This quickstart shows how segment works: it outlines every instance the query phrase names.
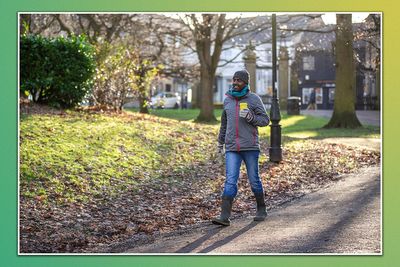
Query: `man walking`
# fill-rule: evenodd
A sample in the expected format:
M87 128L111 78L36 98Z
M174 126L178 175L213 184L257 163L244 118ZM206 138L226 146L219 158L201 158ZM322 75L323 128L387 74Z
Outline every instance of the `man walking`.
M309 106L308 104L307 110L315 110L317 109L316 102L316 93L315 89L312 89L312 91L310 95Z
M267 126L270 121L260 97L250 91L249 84L249 74L246 70L236 71L233 77L232 86L226 95L224 102L224 108L221 119L221 124L218 139L218 153L224 154L224 145L225 148L226 178L222 195L221 214L220 216L212 220L213 223L226 226L230 225L230 218L233 200L237 194L238 181L241 164L243 160L246 166L247 174L251 187L251 189L255 196L257 205L257 211L254 221L261 221L265 219L267 215L263 187L259 175L259 170L258 165L260 150L258 131L258 127Z

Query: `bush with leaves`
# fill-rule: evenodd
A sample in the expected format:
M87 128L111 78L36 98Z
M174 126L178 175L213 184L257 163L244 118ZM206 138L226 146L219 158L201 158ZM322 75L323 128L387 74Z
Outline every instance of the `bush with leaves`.
M90 91L96 66L94 54L95 50L86 40L84 36L76 36L51 38L47 38L37 35L23 35L20 39L20 87L21 95L28 93L32 96L32 100L37 103L46 104L58 107L68 108L73 107L80 103L86 94Z
M127 99L133 97L139 99L141 109L147 106L146 100L148 99L151 84L159 71L162 67L161 65L155 66L152 61L145 58L141 58L140 54L133 47L126 44L111 44L104 42L97 45L97 66L95 79L93 89L93 95L96 105L110 107L116 110L121 110Z

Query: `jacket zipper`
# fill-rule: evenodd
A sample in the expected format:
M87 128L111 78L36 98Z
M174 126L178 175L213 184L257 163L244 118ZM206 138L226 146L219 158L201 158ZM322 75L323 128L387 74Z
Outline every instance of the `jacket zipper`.
M237 99L235 99L236 103L236 140L237 150L239 153L240 149L240 145L239 132L239 103Z

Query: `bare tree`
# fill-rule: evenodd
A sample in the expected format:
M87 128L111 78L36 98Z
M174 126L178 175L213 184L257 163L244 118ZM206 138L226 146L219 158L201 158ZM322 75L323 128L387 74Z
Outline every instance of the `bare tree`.
M347 96L340 99L352 100L355 105L356 85L355 77L356 71L376 73L376 86L379 87L379 81L380 37L380 17L376 14L371 14L369 19L365 22L354 24L350 23L349 28L355 34L352 34L353 42L351 42L352 52L352 56L346 59L348 60L352 59L351 63L339 63L344 59L336 53L334 47L337 46L338 36L344 34L339 30L343 31L343 27L339 27L336 25L323 25L315 27L301 28L296 27L280 28L281 31L299 32L304 33L303 39L296 47L297 52L306 51L318 51L329 54L330 53L335 54L336 60L336 72L339 65L346 65L353 70L346 74L354 73L354 77L340 78L336 78L342 81L349 79L354 83L352 90L346 91ZM296 74L302 58L300 53L296 53L295 60L292 65L292 79L297 80ZM371 60L366 59L364 55L358 49L367 45L375 51L367 53L370 55L375 55L375 58ZM340 109L344 108L347 112L347 105L342 105L335 100L335 105L336 109ZM341 90L342 85L337 85L337 90ZM375 89L378 93L379 88ZM296 87L297 83L292 86ZM340 76L342 74L336 74Z
M367 84L368 83L366 90L367 95L371 98L371 91L376 91L373 93L376 100L375 107L379 107L380 101L380 84L381 76L380 72L381 64L380 57L381 59L381 44L380 40L381 30L381 16L378 14L371 14L366 18L365 22L355 29L354 40L361 44L365 47L365 55L357 55L356 62L362 72L369 77ZM375 81L375 88L369 87L372 76Z
M186 46L197 54L200 66L200 96L201 100L199 104L200 108L200 113L197 118L197 121L211 122L216 120L214 113L213 98L213 88L216 70L220 62L220 57L224 45L233 38L254 32L260 29L270 25L269 21L262 23L255 23L257 17L255 17L244 20L239 16L231 19L227 19L225 14L203 14L199 15L193 14L188 14L180 18L180 22L184 30L179 32L191 37L183 42Z

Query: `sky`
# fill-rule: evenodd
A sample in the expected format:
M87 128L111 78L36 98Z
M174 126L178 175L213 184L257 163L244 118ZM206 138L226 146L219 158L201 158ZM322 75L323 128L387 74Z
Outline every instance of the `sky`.
M370 13L357 12L353 12L355 13L352 13L352 22L354 23L358 23L363 21ZM336 24L336 13L325 13L322 17L323 21L324 19L325 24Z
M268 14L273 14L269 12L258 13L260 12L245 12L241 13L237 12L227 12L227 18L233 18L238 16L247 17L251 17L255 16L260 15L260 16ZM325 14L321 16L323 20L324 20L325 24L336 24L336 13L334 12L325 13L323 12L312 12L308 13L309 12L303 14L312 14L310 13L318 14ZM353 23L356 23L361 22L371 13L361 12L353 12L352 15L352 19ZM289 14L287 13L281 13L277 12L276 14L278 15L283 14ZM170 15L174 16L172 17L176 16L176 13ZM200 14L205 12L196 12ZM206 12L209 13L214 13L212 12ZM295 12L298 14L300 13ZM294 14L296 13L291 13Z

